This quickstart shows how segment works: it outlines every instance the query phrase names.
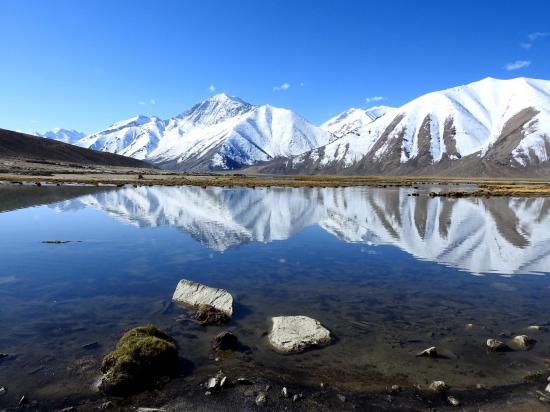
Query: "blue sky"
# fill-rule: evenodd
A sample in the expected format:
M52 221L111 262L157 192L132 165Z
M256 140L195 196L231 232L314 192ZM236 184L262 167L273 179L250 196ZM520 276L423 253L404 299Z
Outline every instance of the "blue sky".
M550 79L550 1L545 1L371 1L247 0L207 1L106 1L0 0L0 127L26 131L45 131L54 127L72 128L86 132L96 131L135 114L156 115L167 119L214 93L225 92L253 103L267 103L293 109L314 123L319 123L349 107L366 107L378 104L398 106L426 92L472 82L485 77L508 78L521 76Z

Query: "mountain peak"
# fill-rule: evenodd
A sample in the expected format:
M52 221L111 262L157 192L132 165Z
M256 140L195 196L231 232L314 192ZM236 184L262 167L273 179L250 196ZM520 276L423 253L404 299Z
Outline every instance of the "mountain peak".
M236 97L228 95L224 93L219 93L195 105L188 110L177 117L177 118L191 122L193 124L197 124L205 126L210 126L224 121L228 119L248 112L256 107Z

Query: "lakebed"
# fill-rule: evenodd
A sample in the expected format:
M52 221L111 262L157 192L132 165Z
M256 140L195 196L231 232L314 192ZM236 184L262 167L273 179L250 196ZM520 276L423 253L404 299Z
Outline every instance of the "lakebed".
M151 186L132 183L129 187L103 186L7 185L0 187L1 262L0 287L1 352L9 355L0 361L0 385L8 388L0 403L3 408L15 408L23 394L33 408L45 410L74 406L80 410L95 410L107 401L93 389L102 356L110 351L125 330L151 322L174 337L180 347L181 364L176 376L158 388L127 399L112 399L112 407L152 406L194 410L255 409L255 394L270 386L266 408L336 409L359 408L417 410L429 407L452 408L445 397L429 393L428 386L433 380L444 380L465 409L511 401L543 409L547 405L536 391L544 391L550 359L548 340L550 241L550 200L544 197L450 198L429 196L446 185L431 184L376 187L291 187ZM195 322L191 311L170 301L176 285L183 278L226 289L236 297L233 320L223 327L204 327ZM332 345L287 356L273 351L266 339L272 315L307 315L321 321L334 335ZM526 333L536 341L529 349L490 354L484 345L489 337L509 342L515 335ZM221 369L233 381L245 376L253 385L236 386L206 396L202 384ZM221 356L211 351L211 339L224 329L240 337L241 350ZM298 403L279 395L283 386L304 396ZM418 358L417 352L437 345L439 358ZM471 190L471 186L458 181L460 189ZM48 240L73 241L66 243L42 243ZM541 330L527 329L536 324Z

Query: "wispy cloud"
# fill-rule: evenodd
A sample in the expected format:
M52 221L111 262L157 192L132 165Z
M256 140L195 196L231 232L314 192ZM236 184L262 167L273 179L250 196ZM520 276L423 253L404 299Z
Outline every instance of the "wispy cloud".
M280 84L282 85L274 86L273 89L275 91L284 91L288 90L291 86L290 84L285 82L286 83Z
M300 82L300 86L303 87L305 86L305 83L304 82Z
M137 103L140 105L146 105L146 102L145 101L141 101Z
M34 119L33 120L32 118L31 123L34 124L38 123L38 121Z
M215 92L216 89L215 84L214 86L213 84L209 86L208 90L211 92Z
M530 49L536 41L542 38L548 37L550 36L550 32L532 32L534 33L530 33L527 37L528 41L525 41L520 43L520 47L524 48L525 49Z
M531 61L523 60L517 60L515 61L507 64L503 67L507 70L510 71L516 70L527 67L531 64Z
M150 99L150 104L155 105L156 104L156 100L154 99Z
M366 97L365 100L368 103L377 102L382 101L387 99L387 97L383 96L372 96L370 97Z

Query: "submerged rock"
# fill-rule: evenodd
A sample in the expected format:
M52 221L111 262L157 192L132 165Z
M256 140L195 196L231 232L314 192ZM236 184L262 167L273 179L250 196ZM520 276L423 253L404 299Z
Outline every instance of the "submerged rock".
M545 389L545 392L550 393L550 384L548 384Z
M501 341L494 339L488 339L486 343L486 345L489 351L496 352L501 352L506 351L509 349L507 345Z
M323 327L319 321L306 316L281 316L272 318L273 325L271 331L267 337L272 346L278 351L286 353L296 352L300 352L310 347L317 346L322 346L331 343L331 335L329 330Z
M257 396L255 400L256 405L261 406L265 406L267 403L267 394L263 392L260 392Z
M195 318L200 324L208 326L219 326L227 323L230 319L228 315L225 312L221 311L210 305L204 304L200 304L197 308Z
M455 407L460 406L460 401L455 397L450 395L447 397L447 401L448 401L450 405L455 406Z
M534 343L533 339L529 338L527 335L519 335L514 337L512 341L515 346L521 349L527 349Z
M435 358L438 356L437 349L434 345L433 347L430 347L416 354L417 357L428 357Z
M449 388L447 384L443 381L433 381L429 386L429 388L431 391L439 393L444 392Z
M225 331L217 335L214 339L212 345L214 350L223 351L233 351L237 350L239 344L238 339L233 333Z
M202 305L208 305L224 313L229 317L231 317L233 312L233 298L229 292L223 289L209 287L201 284L184 279L182 279L178 284L172 298L175 302L195 307Z
M159 378L172 375L177 367L178 359L178 352L174 341L171 337L152 325L133 328L124 334L118 342L115 350L107 354L103 359L101 369L103 373L98 386L101 391L107 395L125 395L146 389L154 384Z
M544 331L544 327L543 327L539 325L531 325L527 327L527 330L532 331L541 332L539 331Z

